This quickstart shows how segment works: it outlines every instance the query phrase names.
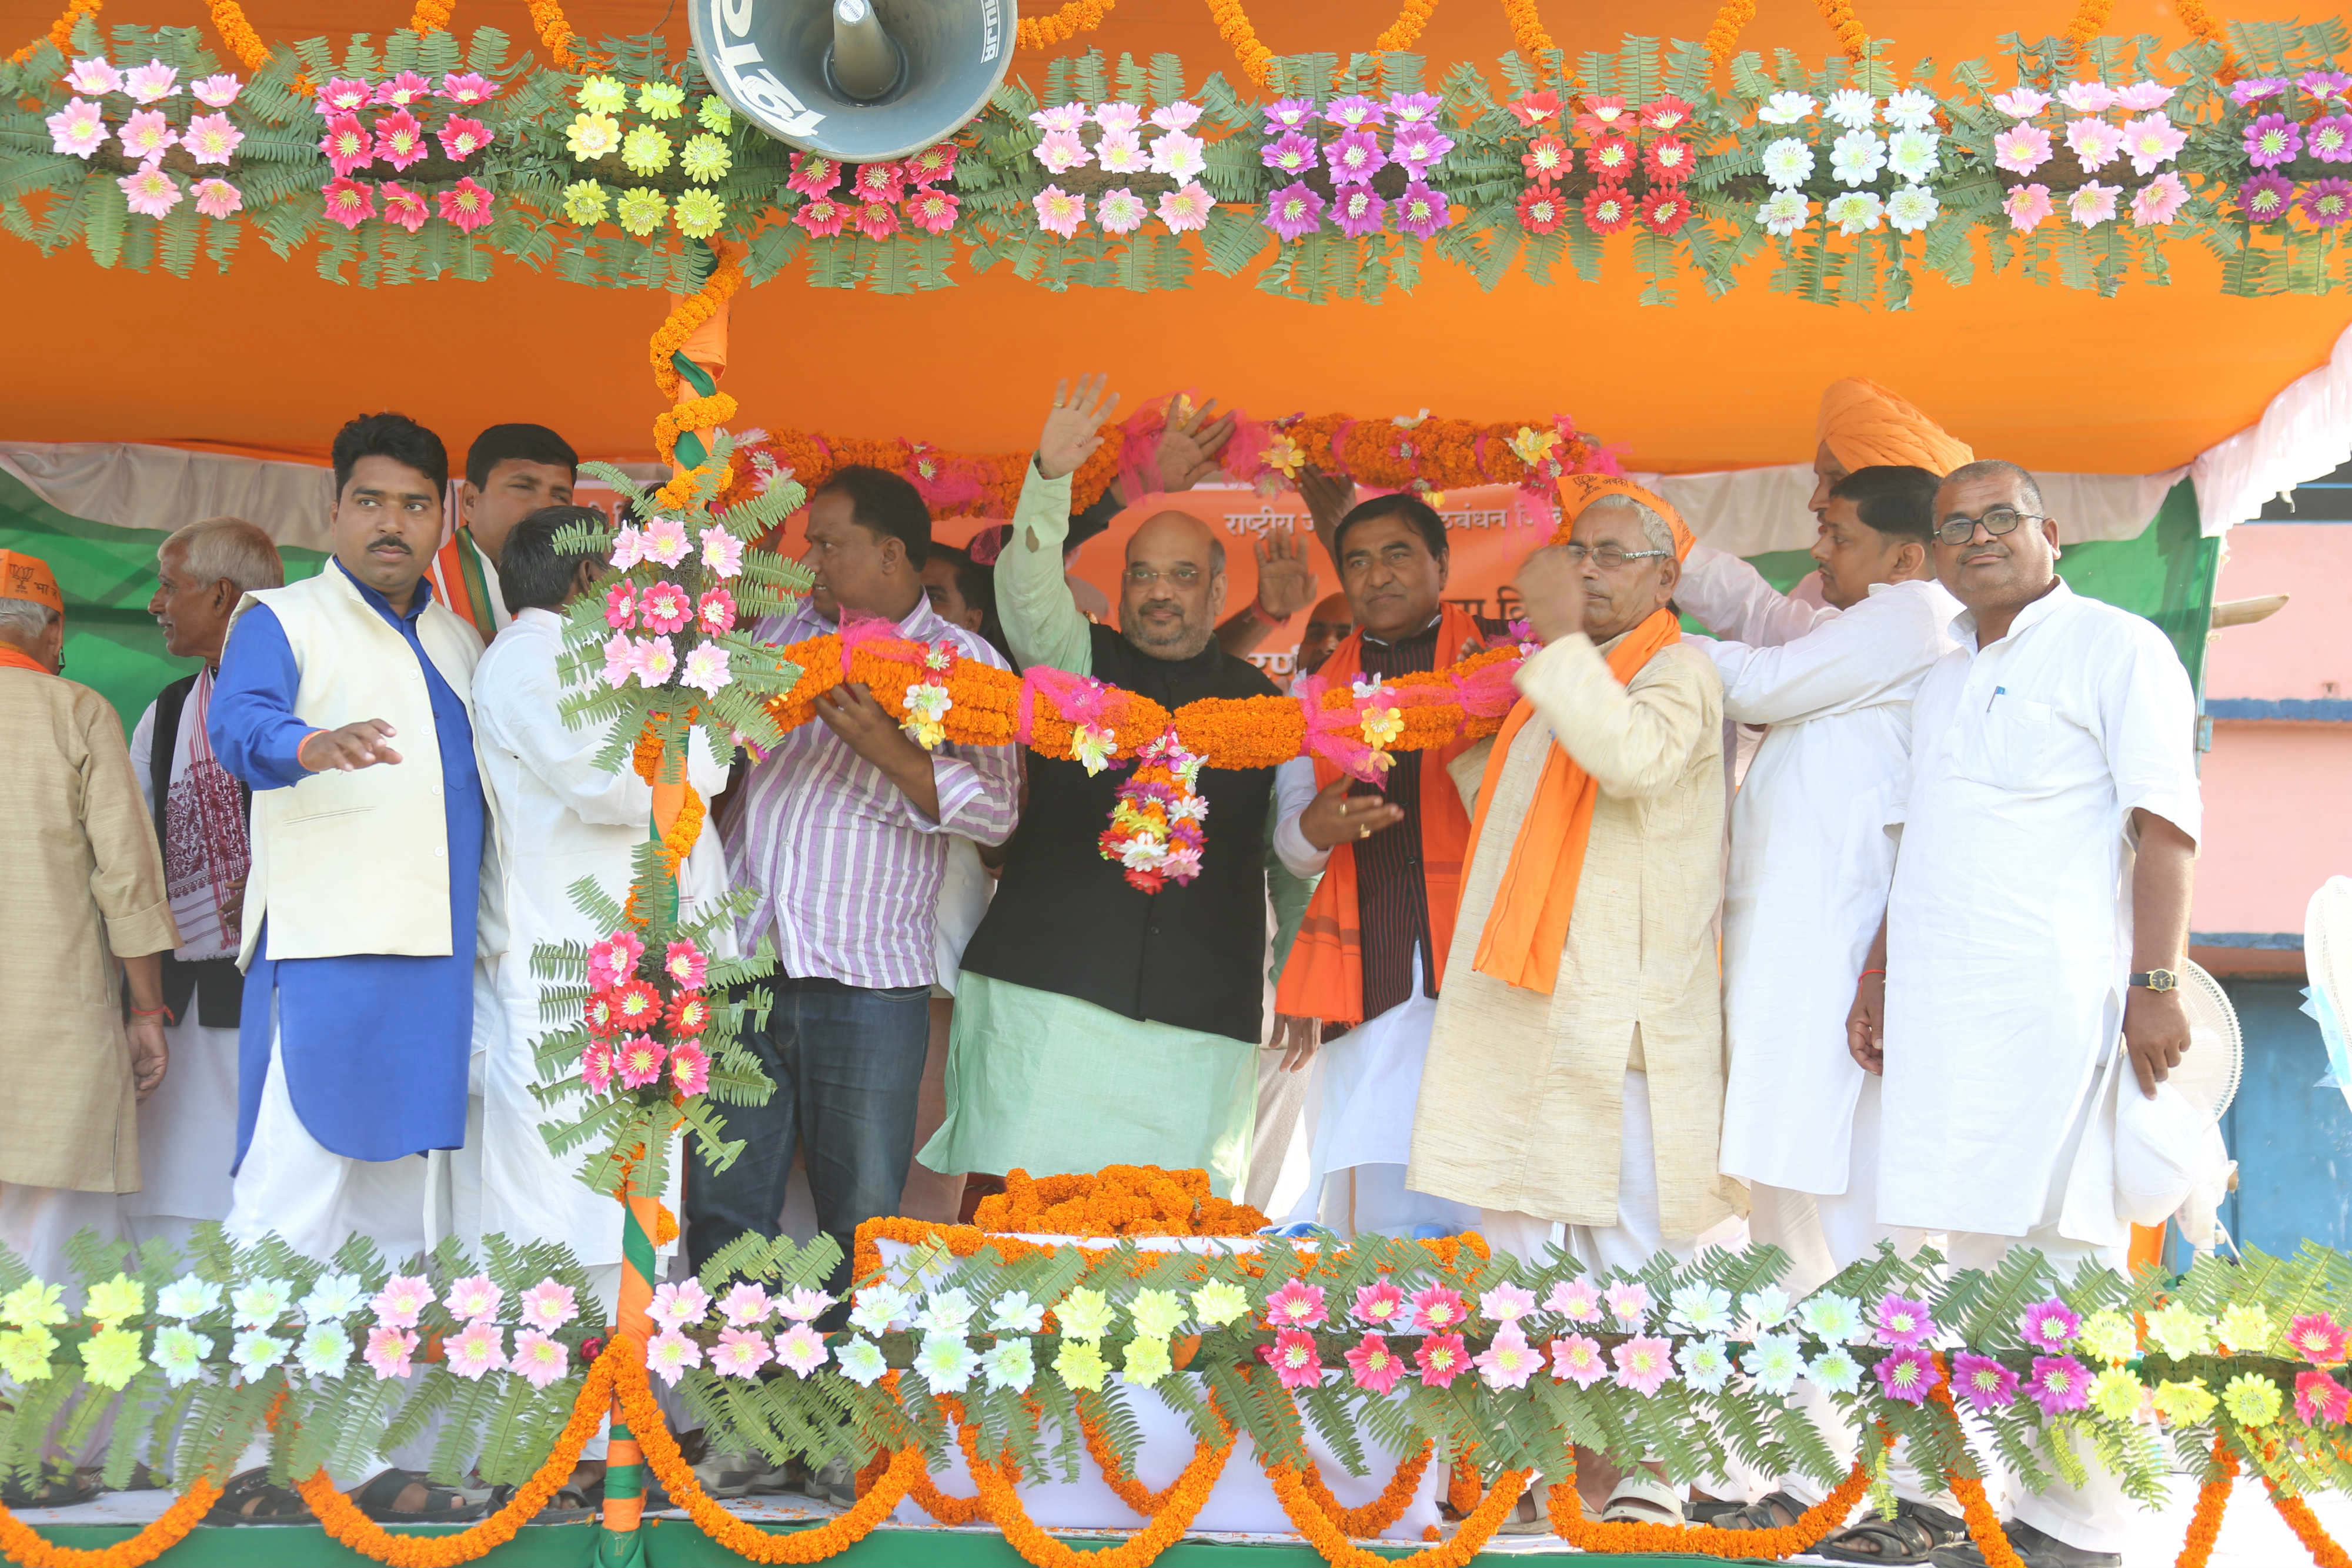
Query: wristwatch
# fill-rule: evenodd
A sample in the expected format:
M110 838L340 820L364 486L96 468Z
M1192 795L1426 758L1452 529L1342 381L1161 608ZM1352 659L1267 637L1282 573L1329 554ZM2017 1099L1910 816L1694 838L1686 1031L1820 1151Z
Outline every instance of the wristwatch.
M2128 977L2128 983L2131 987L2147 988L2156 992L2172 991L2180 988L2182 978L2177 971L2163 969L2153 969L2147 972L2132 974Z

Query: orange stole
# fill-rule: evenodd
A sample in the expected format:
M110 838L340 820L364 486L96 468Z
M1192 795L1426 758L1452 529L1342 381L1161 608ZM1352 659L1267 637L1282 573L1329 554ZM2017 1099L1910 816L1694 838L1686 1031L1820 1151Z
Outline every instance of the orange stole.
M1474 967L1511 985L1549 994L1553 991L1597 801L1598 785L1555 739L1510 854L1477 946ZM1623 685L1663 649L1681 639L1679 622L1672 612L1662 608L1627 632L1606 659L1612 675ZM1533 704L1522 697L1497 735L1482 779L1477 814L1462 863L1470 865L1486 823L1497 782L1515 737L1534 715Z
M1335 845L1297 936L1277 988L1276 1009L1285 1014L1352 1025L1364 1020L1360 894L1353 841ZM1465 867L1471 823L1445 767L1473 743L1465 740L1420 753L1422 862L1433 966L1433 985L1443 981ZM1480 647L1484 638L1474 617L1450 603L1441 610L1434 668L1443 669ZM1335 649L1318 674L1336 684L1353 681L1360 673L1361 632L1358 630ZM1342 776L1337 767L1318 756L1313 761L1318 791Z
M486 646L496 634L495 614L488 604L487 581L473 553L477 549L465 528L459 527L436 551L427 568L435 581L436 597L461 620L473 626Z

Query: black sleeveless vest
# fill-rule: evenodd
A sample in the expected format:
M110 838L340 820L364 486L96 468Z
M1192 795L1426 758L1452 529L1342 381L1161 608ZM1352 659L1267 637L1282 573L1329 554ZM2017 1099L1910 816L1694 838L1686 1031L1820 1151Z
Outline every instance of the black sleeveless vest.
M190 962L165 952L161 963L163 999L175 1019L185 1019L193 997L200 1026L207 1028L238 1028L244 978L234 956ZM157 698L150 767L152 819L159 850L166 843L166 807L169 784L184 711L197 677L193 674L165 686ZM235 781L245 821L250 821L251 789L240 779Z
M1259 1043L1265 958L1267 819L1275 769L1202 769L1200 791L1208 803L1202 872L1190 884L1166 883L1157 894L1137 891L1097 847L1128 771L1116 766L1090 779L1077 761L1043 757L1028 756L1029 796L994 899L964 953L963 968L1005 981L1085 1000L1123 1016ZM1175 708L1194 700L1277 695L1270 681L1247 661L1226 654L1214 643L1190 661L1165 661L1143 655L1109 627L1091 627L1093 676Z

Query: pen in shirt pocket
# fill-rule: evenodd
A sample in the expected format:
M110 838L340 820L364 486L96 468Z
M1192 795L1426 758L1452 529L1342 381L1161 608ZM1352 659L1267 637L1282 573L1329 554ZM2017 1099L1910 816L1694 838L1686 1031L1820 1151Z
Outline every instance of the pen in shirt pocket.
M1994 703L2000 695L2006 694L2006 685L1997 685L1992 693L1988 698L1985 711L1990 712Z

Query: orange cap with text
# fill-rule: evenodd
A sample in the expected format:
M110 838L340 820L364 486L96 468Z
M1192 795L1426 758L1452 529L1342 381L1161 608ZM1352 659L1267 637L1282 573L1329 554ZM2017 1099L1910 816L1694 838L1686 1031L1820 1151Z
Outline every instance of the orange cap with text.
M39 558L13 550L0 549L0 597L18 599L44 604L62 616L65 607L55 576L47 563Z

